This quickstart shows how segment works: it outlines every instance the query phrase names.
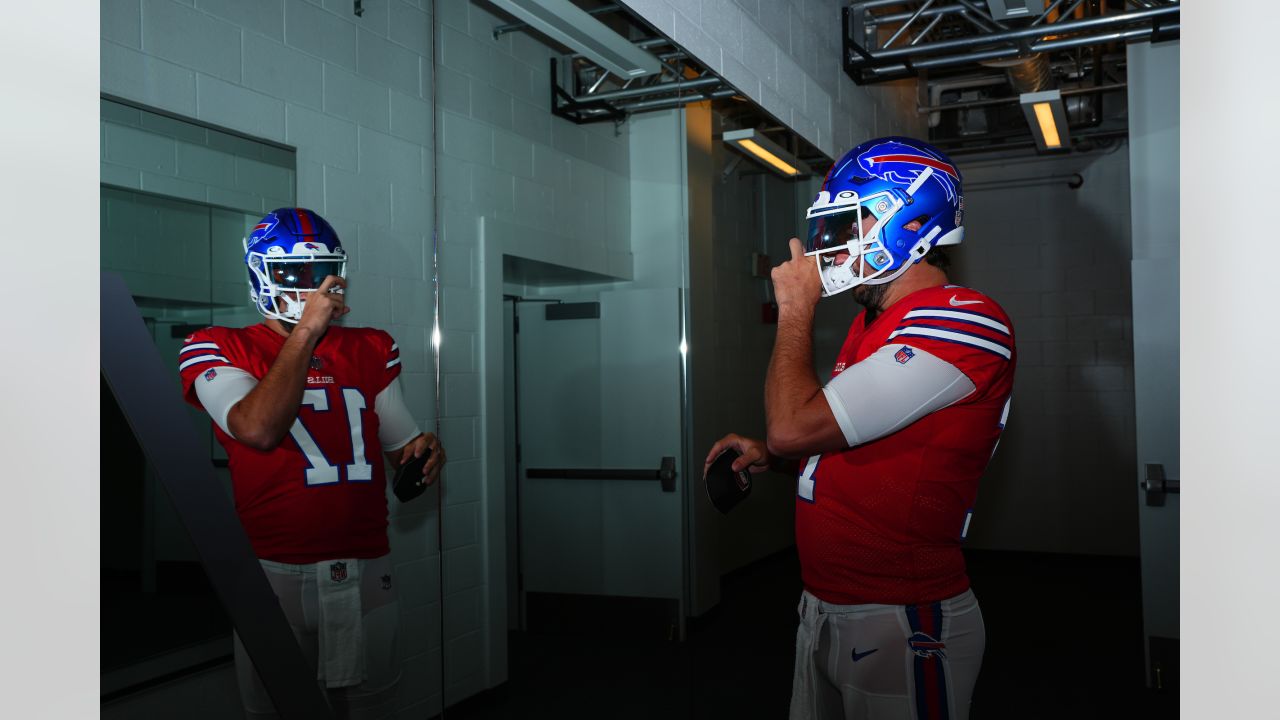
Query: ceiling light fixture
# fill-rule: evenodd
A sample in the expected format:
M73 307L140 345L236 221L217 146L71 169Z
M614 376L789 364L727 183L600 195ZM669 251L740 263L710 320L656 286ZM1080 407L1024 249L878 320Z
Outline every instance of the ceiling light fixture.
M724 132L723 139L725 143L733 146L782 175L792 178L810 174L810 168L762 134L753 129Z
M491 0L494 4L541 32L587 57L611 73L627 79L656 74L661 71L661 64L655 56L636 46L568 0Z
M1065 108L1060 91L1056 90L1020 94L1020 103L1031 129L1038 149L1042 151L1064 150L1070 147L1068 125Z

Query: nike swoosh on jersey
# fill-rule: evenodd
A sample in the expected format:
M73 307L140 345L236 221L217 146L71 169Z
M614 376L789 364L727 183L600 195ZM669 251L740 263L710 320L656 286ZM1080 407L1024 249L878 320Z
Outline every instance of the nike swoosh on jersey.
M878 648L863 652L864 653L858 653L855 647L852 652L852 660L856 662L877 651Z
M982 304L984 301L973 300L969 301L965 301L957 300L957 298L954 294L949 301L950 305L955 306L960 306L976 304Z

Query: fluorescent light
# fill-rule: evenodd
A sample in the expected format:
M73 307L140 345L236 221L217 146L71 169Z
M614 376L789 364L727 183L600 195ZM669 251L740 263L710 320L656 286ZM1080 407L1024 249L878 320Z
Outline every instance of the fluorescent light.
M582 54L610 72L624 78L636 78L659 73L662 66L656 57L633 44L568 0L491 0L495 4L544 34Z
M1054 90L1022 94L1019 100L1039 150L1044 151L1069 149L1070 145L1069 138L1069 130L1065 108L1060 91Z
M723 134L723 140L783 175L787 177L796 177L809 174L811 169L763 135L752 129L730 131Z
M1042 102L1033 104L1034 111L1041 133L1045 140L1045 145L1050 148L1056 148L1061 147L1061 142L1054 119L1050 103Z

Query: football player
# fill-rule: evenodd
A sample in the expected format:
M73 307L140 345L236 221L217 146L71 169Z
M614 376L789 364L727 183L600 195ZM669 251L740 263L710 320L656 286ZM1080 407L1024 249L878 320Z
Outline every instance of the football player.
M209 327L188 337L180 351L179 365L186 401L206 410L228 455L237 512L305 655L317 666L318 681L341 716L381 702L399 679L397 594L389 551L384 455L398 467L429 452L419 483L432 485L438 478L447 457L435 435L421 431L405 404L400 383L401 362L397 343L381 329L341 327L333 323L346 314L346 255L333 228L315 212L297 207L271 211L254 227L244 244L251 300L265 321L243 328ZM275 710L237 635L234 660L247 716L271 717Z
M783 467L782 459L797 459L796 535L803 582L791 709L791 718L965 719L986 643L982 616L968 580L961 550L981 477L1007 419L1016 360L1013 327L1005 311L988 295L948 282L944 246L959 244L964 234L961 175L953 163L932 145L904 137L885 137L856 146L831 168L807 214L810 226L807 242L790 240L792 258L771 271L780 316L765 388L767 441L730 434L711 447L707 464L729 447L741 453L733 469ZM854 318L828 383L822 385L811 369L812 322L818 301L846 291L865 309Z

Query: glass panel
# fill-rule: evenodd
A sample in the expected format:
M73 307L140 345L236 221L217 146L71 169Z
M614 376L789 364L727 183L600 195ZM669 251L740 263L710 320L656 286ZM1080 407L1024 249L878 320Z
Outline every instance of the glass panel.
M102 546L102 669L105 675L178 649L191 648L222 637L229 651L230 625L210 587L187 534L104 381L101 394ZM162 357L175 358L188 328L206 326L210 320L209 250L211 243L209 209L198 204L103 187L102 194L101 256L103 269L122 274ZM207 448L214 446L207 416L191 408L188 414L208 439ZM170 387L177 394L178 378L175 362L171 367Z
M295 205L293 152L129 105L102 100L101 268L122 276L167 367L166 395L156 402L181 402L176 354L189 332L212 324L241 327L261 320L248 301L242 240L266 209ZM104 380L101 390L102 553L101 558L101 661L104 696L231 654L231 625L210 585L190 538ZM231 494L225 454L214 439L208 414L188 406L190 420L202 435L219 482Z

